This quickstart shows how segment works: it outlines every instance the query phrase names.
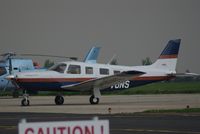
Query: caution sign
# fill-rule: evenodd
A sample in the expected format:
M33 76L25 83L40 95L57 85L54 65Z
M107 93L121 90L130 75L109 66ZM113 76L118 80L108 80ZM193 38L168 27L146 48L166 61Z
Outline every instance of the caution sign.
M57 122L42 122L32 123L28 123L24 120L23 122L19 123L18 127L19 133L20 134L109 134L109 121L107 120L102 120L76 121Z

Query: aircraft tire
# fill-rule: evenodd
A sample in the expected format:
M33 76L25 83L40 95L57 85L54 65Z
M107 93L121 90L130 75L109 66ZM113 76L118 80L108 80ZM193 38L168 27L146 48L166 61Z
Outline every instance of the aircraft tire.
M59 95L55 97L55 104L58 105L62 105L64 102L64 98L61 96Z
M99 98L95 98L95 97L96 96L92 95L89 100L91 104L98 104L99 102Z
M30 105L30 101L28 99L24 99L21 101L21 105L24 106L29 106Z

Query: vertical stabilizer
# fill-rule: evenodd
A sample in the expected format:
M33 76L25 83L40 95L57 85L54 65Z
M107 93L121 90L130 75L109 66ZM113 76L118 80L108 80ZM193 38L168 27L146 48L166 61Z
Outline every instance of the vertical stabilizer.
M155 63L151 65L151 66L155 68L162 69L170 71L175 72L176 68L177 61L179 50L180 45L181 41L181 39L177 39L175 40L170 40L167 45L164 49Z

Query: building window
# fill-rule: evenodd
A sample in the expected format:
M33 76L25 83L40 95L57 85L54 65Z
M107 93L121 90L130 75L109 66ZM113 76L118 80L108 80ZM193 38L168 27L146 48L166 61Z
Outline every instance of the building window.
M89 74L93 74L93 67L85 67L85 71L87 71L84 73Z
M66 73L71 74L80 74L81 73L81 69L80 65L69 65L68 72Z
M101 68L100 69L100 74L103 75L109 75L109 69Z

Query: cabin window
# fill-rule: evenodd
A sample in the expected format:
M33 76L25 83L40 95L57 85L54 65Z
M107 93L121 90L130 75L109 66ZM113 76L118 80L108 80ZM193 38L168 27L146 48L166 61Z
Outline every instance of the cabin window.
M93 67L85 67L85 73L88 74L93 74Z
M60 73L64 73L65 70L67 65L63 63L61 64L59 64L54 66L49 69L50 70L55 71Z
M0 76L1 76L7 73L6 69L4 68L6 67L0 67Z
M119 74L120 72L121 71L114 70L113 73L115 74Z
M109 69L102 68L101 67L99 71L101 75L109 75Z
M68 72L66 73L71 74L80 74L81 73L81 69L80 65L69 65Z

